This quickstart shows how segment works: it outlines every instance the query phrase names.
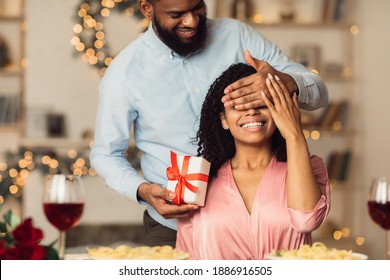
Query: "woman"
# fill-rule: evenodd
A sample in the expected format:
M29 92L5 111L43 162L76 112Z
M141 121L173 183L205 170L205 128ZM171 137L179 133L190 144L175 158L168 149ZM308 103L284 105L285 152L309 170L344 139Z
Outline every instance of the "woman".
M194 212L190 219L179 219L176 249L189 252L193 259L265 259L270 252L283 248L296 249L303 245L312 243L311 232L318 228L327 217L330 207L329 181L325 164L321 158L310 155L300 122L300 114L296 94L291 98L286 88L277 76L269 76L266 82L271 97L263 93L264 105L258 108L239 112L233 108L224 108L221 99L224 95L223 89L232 82L256 72L251 66L241 63L230 66L211 86L202 108L198 137L199 143L198 154L211 162L211 168L205 206Z

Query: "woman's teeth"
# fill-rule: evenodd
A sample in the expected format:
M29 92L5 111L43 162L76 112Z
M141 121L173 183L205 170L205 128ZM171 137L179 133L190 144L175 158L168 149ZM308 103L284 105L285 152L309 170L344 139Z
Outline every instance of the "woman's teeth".
M241 127L244 128L249 128L258 127L262 127L264 124L264 122L254 122L250 123L247 123L242 125Z

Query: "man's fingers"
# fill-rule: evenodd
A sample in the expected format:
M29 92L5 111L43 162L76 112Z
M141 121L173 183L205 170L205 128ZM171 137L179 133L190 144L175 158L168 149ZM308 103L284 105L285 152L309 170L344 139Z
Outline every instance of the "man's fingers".
M251 84L252 82L250 78L249 80L247 76L236 81L229 85L225 88L224 93L227 94L231 93L243 87L245 87ZM227 96L224 96L222 100L226 99L227 98L231 98ZM221 101L223 102L225 101Z
M163 188L160 193L160 197L166 200L171 201L176 195L176 193L171 191L167 189L165 189Z
M166 207L165 205L163 210L162 208L160 213L164 218L168 218L186 217L193 211L199 209L199 206L194 204L190 204L174 205L167 204Z
M260 107L264 105L264 103L263 99L255 99L255 100L241 104L236 105L235 104L234 109L241 111L239 110L243 110L254 109Z

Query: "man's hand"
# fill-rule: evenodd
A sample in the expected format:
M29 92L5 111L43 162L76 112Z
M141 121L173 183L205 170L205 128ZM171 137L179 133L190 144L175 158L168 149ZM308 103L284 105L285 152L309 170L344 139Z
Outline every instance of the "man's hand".
M233 107L238 110L245 110L259 107L264 105L261 91L265 92L267 96L271 97L268 89L266 85L266 79L269 73L274 76L277 75L284 83L288 89L291 95L299 90L293 78L289 75L281 72L273 68L269 63L253 58L249 52L245 50L244 55L246 62L257 70L257 73L241 79L229 85L224 91L225 95L222 99L225 108Z
M143 200L149 204L161 215L166 219L175 218L184 218L190 216L191 212L198 209L199 205L191 204L175 205L170 203L176 194L164 188L157 184L152 184L144 183L139 186L138 191L138 196Z

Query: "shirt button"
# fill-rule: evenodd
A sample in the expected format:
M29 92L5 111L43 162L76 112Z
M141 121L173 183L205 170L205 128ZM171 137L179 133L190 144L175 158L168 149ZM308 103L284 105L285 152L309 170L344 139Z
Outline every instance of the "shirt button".
M183 62L185 64L189 63L188 62L188 59L184 59Z

